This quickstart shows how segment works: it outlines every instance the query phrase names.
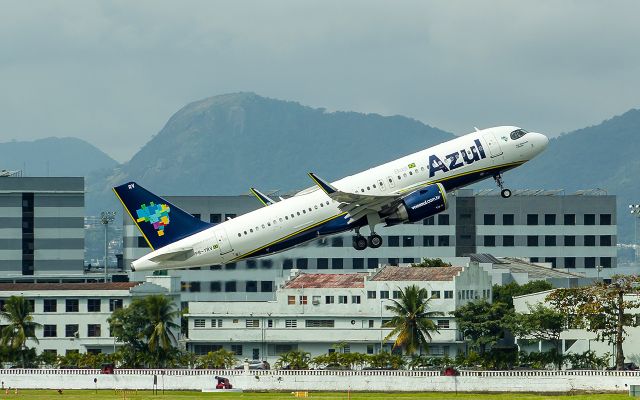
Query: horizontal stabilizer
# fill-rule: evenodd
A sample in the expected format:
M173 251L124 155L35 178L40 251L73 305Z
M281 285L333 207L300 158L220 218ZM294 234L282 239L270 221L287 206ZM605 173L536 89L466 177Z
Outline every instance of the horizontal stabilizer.
M251 186L250 190L255 197L265 206L269 206L270 205L275 204L275 201L266 195L262 193L256 189L252 187Z

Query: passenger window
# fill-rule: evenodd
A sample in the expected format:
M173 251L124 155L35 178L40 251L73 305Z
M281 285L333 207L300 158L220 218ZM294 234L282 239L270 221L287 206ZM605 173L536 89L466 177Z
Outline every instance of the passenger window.
M308 211L311 212L312 210L311 206L310 208L309 206Z
M265 229L265 225L263 224L262 223L262 228Z
M314 207L317 211L318 207L317 204L316 206L315 204Z
M376 186L374 183L372 186L375 190Z
M329 201L326 201L326 205L329 205L330 204Z
M413 172L411 171L409 171L409 175L413 175Z
M279 221L282 222L283 222L283 218L279 218Z
M269 222L268 221L267 226L271 226L271 223Z
M247 235L248 234L247 231L244 231L244 235Z
M301 211L304 213L302 214L306 214L306 210Z
M367 186L367 190L370 190L370 186Z
M398 176L398 180L401 180L401 176L399 174Z
M300 216L300 212L297 212L297 215Z
M253 233L255 231L252 229L250 229L250 233Z
M241 233L238 233L238 237L241 237L242 236Z
M291 216L292 220L294 218L294 214L292 212Z
M325 205L322 203L320 203L320 207L323 207Z
M285 220L288 220L290 218L287 216L285 216Z
M393 183L392 179L390 177L389 179L389 183Z

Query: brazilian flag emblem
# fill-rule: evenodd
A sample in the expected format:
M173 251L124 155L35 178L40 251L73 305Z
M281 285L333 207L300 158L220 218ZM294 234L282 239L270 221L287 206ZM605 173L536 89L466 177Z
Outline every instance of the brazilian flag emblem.
M408 166L408 168L415 168L416 166L416 164L414 163L410 163Z

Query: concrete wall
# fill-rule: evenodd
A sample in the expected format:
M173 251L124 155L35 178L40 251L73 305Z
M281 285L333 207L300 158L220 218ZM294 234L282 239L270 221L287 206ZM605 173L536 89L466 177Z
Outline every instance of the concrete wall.
M440 376L439 371L251 371L247 373L241 370L119 370L113 375L101 375L98 370L0 370L0 377L5 387L28 389L94 389L152 389L156 373L158 390L190 390L213 389L215 375L227 376L235 388L251 391L273 390L278 391L382 391L497 392L543 392L602 391L615 392L628 391L630 385L640 384L640 372L591 371L462 371L459 377Z

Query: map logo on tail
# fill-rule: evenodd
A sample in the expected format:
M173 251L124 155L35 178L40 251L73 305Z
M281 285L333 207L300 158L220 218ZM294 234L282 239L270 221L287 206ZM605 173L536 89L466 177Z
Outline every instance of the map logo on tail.
M155 204L153 201L147 206L146 204L142 204L140 209L136 209L137 217L136 223L147 222L151 223L159 236L163 236L165 227L170 223L169 216L170 208L165 204Z

